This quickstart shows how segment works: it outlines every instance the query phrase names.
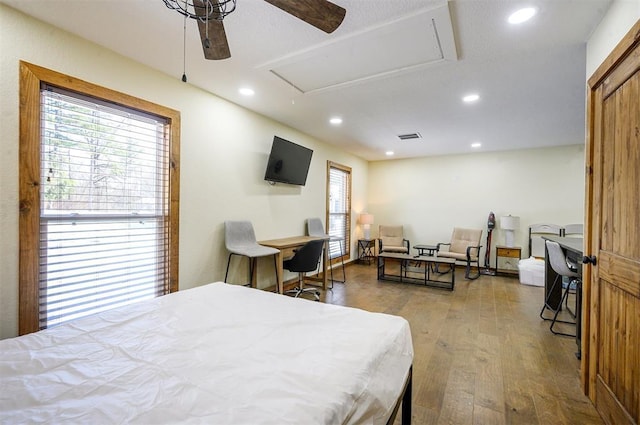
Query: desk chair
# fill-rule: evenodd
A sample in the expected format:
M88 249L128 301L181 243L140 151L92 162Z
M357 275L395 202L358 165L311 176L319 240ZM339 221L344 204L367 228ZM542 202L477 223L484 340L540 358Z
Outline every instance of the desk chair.
M292 272L298 272L298 286L292 290L285 291L286 294L294 294L296 298L305 293L313 293L316 301L319 301L320 291L316 288L304 288L304 277L306 272L315 271L323 251L324 239L316 239L308 242L304 245L296 250L293 257L283 262L283 268Z
M581 284L577 270L569 267L565 253L557 242L546 240L546 246L549 264L557 275L549 292L550 295L558 285L564 286L561 299L556 309L552 309L548 304L549 298L547 297L540 313L540 317L546 321L551 321L550 328L551 332L557 335L575 337L576 335L563 332L555 331L554 326L558 323L562 323L576 325L576 322L560 320L558 318L559 313L562 308L562 303L566 301L569 294L572 288L576 288ZM545 309L551 309L554 313L553 319L544 317ZM566 286L561 284L564 276L570 281ZM569 310L571 315L575 318L575 314ZM577 310L577 298L575 310Z
M225 221L225 241L226 249L230 252L227 265L224 282L227 282L227 280L231 259L233 255L249 257L249 282L243 286L251 286L253 279L257 258L267 256L273 255L274 259L274 266L277 274L276 256L280 251L274 248L262 246L257 243L254 230L250 221Z
M320 218L307 218L307 234L310 236L328 238L329 244L329 263L331 259L333 251L331 247L334 244L338 244L343 275L343 280L335 280L333 276L333 268L331 264L329 264L330 268L331 284L330 289L333 289L333 282L344 283L346 280L346 275L344 263L344 255L343 246L344 238L332 236L325 233L324 227Z

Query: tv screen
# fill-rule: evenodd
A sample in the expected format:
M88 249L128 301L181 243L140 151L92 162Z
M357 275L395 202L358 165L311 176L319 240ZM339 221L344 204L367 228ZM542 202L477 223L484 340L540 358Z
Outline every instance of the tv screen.
M277 136L274 136L271 150L266 170L264 179L271 182L278 182L303 186L306 184L307 176L313 152L312 150L281 138Z

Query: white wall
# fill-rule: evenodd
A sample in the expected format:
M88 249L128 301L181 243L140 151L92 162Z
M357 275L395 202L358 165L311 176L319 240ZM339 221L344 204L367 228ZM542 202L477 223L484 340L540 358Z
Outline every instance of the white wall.
M305 217L325 217L326 160L331 160L353 168L353 209L360 212L366 203L367 162L280 124L186 84L173 76L167 76L72 35L31 18L0 4L0 49L2 56L0 69L0 219L0 338L12 337L17 334L18 282L18 174L19 59L29 62L181 111L182 126L181 149L180 266L180 288L184 289L223 279L227 253L224 248L223 221L229 219L248 219L253 222L258 239L265 239L303 234ZM263 179L268 155L274 133L315 150L306 187L281 185L269 186ZM272 263L260 264L262 286L274 281ZM240 271L246 276L245 262Z
M587 44L587 66L586 73L587 79L591 76L608 55L640 17L640 0L614 0L606 14L590 38Z
M515 245L522 247L523 258L528 256L528 225L536 223L552 223L560 225L584 222L584 145L573 145L564 147L484 153L374 162L369 165L369 211L376 219L371 233L377 236L377 224L403 224L411 245L449 242L453 226L483 229L483 259L487 232L487 219L490 211L494 211L498 224L492 235L492 246L505 243L504 232L499 227L499 217L509 214L520 217L520 230L515 232ZM492 265L495 257L492 249Z

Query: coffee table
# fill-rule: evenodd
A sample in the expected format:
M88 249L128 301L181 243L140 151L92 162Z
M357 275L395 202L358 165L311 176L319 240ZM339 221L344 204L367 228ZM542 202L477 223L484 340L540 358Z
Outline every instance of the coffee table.
M406 254L382 252L378 254L378 280L384 280L397 281L403 283L415 283L445 289L454 290L455 282L455 259L435 256L413 256ZM451 273L451 277L450 281L446 281L435 279L430 269L434 266L448 266ZM388 260L394 262L400 262L400 274L388 274L386 265ZM437 273L437 277L445 274ZM418 273L421 276L417 277Z

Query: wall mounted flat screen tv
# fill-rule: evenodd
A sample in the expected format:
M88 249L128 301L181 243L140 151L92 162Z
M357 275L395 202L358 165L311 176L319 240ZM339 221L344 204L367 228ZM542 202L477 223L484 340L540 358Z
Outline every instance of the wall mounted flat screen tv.
M271 150L268 161L264 179L270 182L278 182L296 185L305 186L313 151L310 149L278 137L274 136Z

